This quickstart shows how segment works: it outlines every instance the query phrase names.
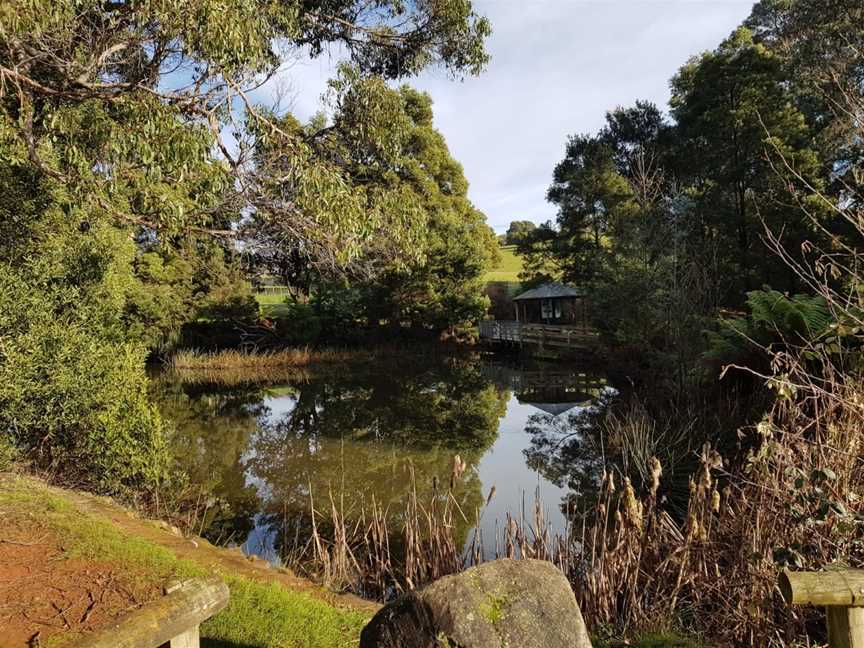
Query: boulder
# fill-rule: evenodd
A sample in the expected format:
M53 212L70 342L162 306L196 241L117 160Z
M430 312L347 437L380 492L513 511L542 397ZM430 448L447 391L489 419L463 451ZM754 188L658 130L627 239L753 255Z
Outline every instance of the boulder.
M459 574L445 577L431 584L419 592L408 593L380 610L361 633L360 648L428 648L451 646L462 648L592 648L578 604L567 580L557 568L545 561L503 559L482 564Z

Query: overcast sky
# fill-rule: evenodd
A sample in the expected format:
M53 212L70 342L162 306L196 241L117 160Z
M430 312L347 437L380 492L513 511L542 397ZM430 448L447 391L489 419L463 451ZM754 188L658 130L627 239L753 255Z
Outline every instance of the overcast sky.
M464 165L471 199L500 234L512 220L526 219L541 222L555 217L555 208L544 200L554 166L563 156L566 137L571 134L596 131L601 125L606 111L619 105L631 105L638 99L650 99L665 109L669 97L668 80L690 56L714 47L749 15L752 0L474 0L475 10L491 19L493 34L487 45L492 58L484 74L459 82L440 71L429 72L408 82L432 94L436 127L444 134L454 157ZM304 119L320 108L320 97L336 62L325 56L312 62L302 61L285 72L295 91L293 112Z

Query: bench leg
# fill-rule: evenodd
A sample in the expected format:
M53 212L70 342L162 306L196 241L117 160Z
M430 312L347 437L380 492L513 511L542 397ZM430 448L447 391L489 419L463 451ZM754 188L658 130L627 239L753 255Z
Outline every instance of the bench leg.
M829 648L864 648L864 608L831 606L826 608L829 639Z
M175 637L170 641L170 648L200 648L200 638L199 627L195 626L182 634Z

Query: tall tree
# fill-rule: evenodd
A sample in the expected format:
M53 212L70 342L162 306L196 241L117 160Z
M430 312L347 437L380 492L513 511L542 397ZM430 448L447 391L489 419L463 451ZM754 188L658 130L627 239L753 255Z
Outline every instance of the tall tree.
M505 236L505 243L508 245L516 245L528 236L536 229L536 224L530 221L522 220L511 222Z
M766 227L784 238L790 248L796 248L815 234L808 221L789 207L795 204L790 179L779 174L776 167L783 160L814 185L819 186L821 166L805 116L795 105L779 59L765 46L755 42L749 29L741 28L715 50L689 62L673 80L672 113L677 122L679 149L676 157L678 172L696 200L697 236L706 241L714 239L723 262L723 273L730 278L727 299L730 304L740 304L746 290L756 289L767 283L779 289L795 289L794 281L778 258L765 254L762 235Z
M385 228L411 221L419 225L411 245L414 255L389 256L381 250L364 258L367 265L378 264L378 270L354 274L353 284L362 288L367 318L442 329L480 317L488 304L482 290L482 276L498 252L493 231L485 224L485 217L467 198L468 184L461 165L452 158L442 134L434 128L431 97L406 86L394 90L378 78L358 75L355 70L347 70L331 85L336 96L333 123L312 136L321 158L338 159L369 210L386 213Z

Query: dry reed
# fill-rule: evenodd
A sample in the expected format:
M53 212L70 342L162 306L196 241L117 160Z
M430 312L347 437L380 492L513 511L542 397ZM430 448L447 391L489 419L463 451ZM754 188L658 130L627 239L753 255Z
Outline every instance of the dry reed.
M168 365L174 370L217 370L294 368L305 367L316 364L347 362L363 357L362 352L327 349L314 349L306 347L275 350L226 350L215 352L201 352L194 350L177 351L169 360Z

